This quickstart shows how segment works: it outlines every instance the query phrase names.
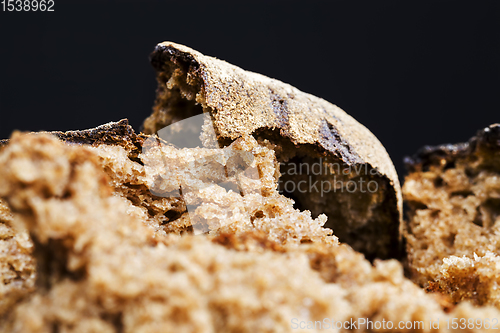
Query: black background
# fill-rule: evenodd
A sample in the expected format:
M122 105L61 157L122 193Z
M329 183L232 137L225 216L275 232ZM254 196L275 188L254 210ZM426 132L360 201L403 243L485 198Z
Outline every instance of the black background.
M387 148L401 176L403 172L402 157L414 153L421 145L465 141L480 128L499 121L500 65L500 2L496 1L287 1L218 2L122 1L82 1L55 0L55 12L0 12L0 138L7 138L14 129L26 131L84 129L127 117L136 130L150 113L157 83L147 57L158 42L168 40L187 45L205 54L215 56L242 67L286 82L338 105L371 130Z

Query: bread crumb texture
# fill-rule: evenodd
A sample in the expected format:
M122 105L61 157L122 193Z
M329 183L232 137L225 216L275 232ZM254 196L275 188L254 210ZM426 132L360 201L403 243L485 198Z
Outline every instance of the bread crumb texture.
M191 195L207 200L182 222L170 227L170 223L183 219L185 208L166 198L156 196L146 190L156 176L155 184L166 191L176 186L178 178L166 178L147 170L147 159L169 153L181 167L194 156L196 161L207 154L206 149L181 149L161 145L138 156L130 155L130 145L87 144L83 145L67 144L48 134L15 134L0 154L0 196L9 205L0 205L2 228L6 229L1 245L19 236L17 243L6 246L11 252L2 254L11 265L1 266L2 302L7 299L12 306L0 308L0 332L134 332L292 332L292 319L303 321L321 321L326 318L342 321L364 317L373 320L400 321L457 318L499 318L500 312L493 307L474 308L468 301L449 307L442 296L429 294L404 277L401 264L395 260L376 260L373 265L347 245L342 244L323 226L327 217L312 219L309 212L294 210L292 201L276 192L276 161L272 151L260 145L251 137L243 137L233 142L232 150L252 153L254 165L261 173L260 184L265 190L242 195L216 184L204 188L203 179L192 183ZM197 219L205 221L209 231L196 236L190 227ZM230 206L222 216L207 207L216 204ZM491 254L474 259L475 268L482 269L478 262L496 260ZM19 283L17 296L5 292L14 279ZM455 265L450 258L450 265L459 269L470 269L472 263L463 258L463 264ZM33 286L33 258L36 258L36 286ZM212 165L217 171L217 163L226 164L228 160L218 159ZM251 189L254 179L241 179ZM244 210L240 219L226 215L229 210L237 216ZM32 247L28 232L34 244L33 256L29 256ZM12 223L21 229L8 229ZM431 331L427 324L421 332ZM440 269L444 272L452 267L444 266ZM442 324L439 331L447 331Z
M410 172L405 181L403 189L404 197L409 209L405 237L407 241L408 263L413 280L430 291L442 293L454 303L467 300L476 305L493 305L500 309L500 256L500 125L496 124L483 129L467 143L434 147L425 147L414 156L406 161Z
M0 199L0 312L4 312L10 308L17 300L29 292L33 291L35 279L35 262L32 255L33 244L26 230L16 230L13 225L13 218L11 213L5 202Z

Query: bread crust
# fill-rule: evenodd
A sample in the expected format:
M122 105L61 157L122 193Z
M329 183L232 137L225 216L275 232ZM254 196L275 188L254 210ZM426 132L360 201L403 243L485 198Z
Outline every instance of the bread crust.
M282 147L283 153L277 152L279 162L288 162L297 156L301 162L309 158L341 164L343 168L352 171L344 180L360 177L376 181L381 191L362 196L359 191L353 194L335 193L324 199L312 198L314 194L293 196L299 206L311 210L314 216L332 208L329 225L341 239L371 258L379 257L383 258L398 256L402 202L399 180L391 159L382 145L371 132L338 107L322 99L300 91L288 84L240 68L218 59L204 55L185 46L169 42L158 44L151 56L151 62L157 72L158 82L157 98L153 114L144 121L144 132L151 134L175 122L202 112L210 112L219 143L224 146L243 135L252 135L260 141L268 141Z

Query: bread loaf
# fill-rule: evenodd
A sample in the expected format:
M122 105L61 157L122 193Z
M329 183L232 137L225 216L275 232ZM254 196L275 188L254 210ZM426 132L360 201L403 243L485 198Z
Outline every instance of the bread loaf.
M159 90L154 113L145 122L145 133L137 134L125 120L82 131L18 134L0 142L0 333L75 332L277 332L333 330L340 323L344 331L434 331L430 324L439 320L441 333L453 330L446 322L474 319L483 323L500 317L497 300L496 203L498 199L498 126L491 126L467 144L427 149L407 162L412 171L404 188L411 215L404 231L412 276L428 293L404 276L403 265L395 259L382 260L378 258L399 256L400 196L396 173L383 147L367 130L337 107L285 84L244 70L172 43L162 43L151 58L158 72ZM313 175L315 180L346 183L364 177L379 184L377 191L313 193L280 193L280 180L300 182ZM197 113L201 113L200 147L178 147L163 127L188 132ZM292 174L291 169L296 165L341 166L330 174ZM475 238L468 242L460 227ZM482 331L476 324L470 331ZM303 208L298 210L291 197Z

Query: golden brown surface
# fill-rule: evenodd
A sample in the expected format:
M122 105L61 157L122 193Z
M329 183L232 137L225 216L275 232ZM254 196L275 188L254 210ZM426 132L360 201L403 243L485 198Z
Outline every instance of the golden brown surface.
M405 200L410 209L406 236L409 261L409 265L413 279L424 287L431 281L431 288L449 296L454 303L467 299L478 305L488 304L500 307L500 290L498 286L500 279L500 140L500 125L491 125L465 144L426 148L408 162L411 172L406 178L403 189Z
M399 181L392 162L383 146L371 132L338 107L322 99L300 91L292 86L256 73L249 72L220 60L202 54L185 46L165 41L157 46L150 59L157 72L158 86L156 103L153 114L144 121L144 131L150 135L175 122L204 112L210 115L220 145L225 146L242 135L252 135L260 142L269 141L277 146L276 153L279 162L311 165L318 162L337 166L335 174L326 176L309 173L310 183L326 181L336 190L323 194L296 190L288 195L296 201L298 206L311 211L314 216L324 213L330 217L327 227L332 228L340 239L371 258L387 258L400 256L400 226L402 202ZM362 182L366 185L371 180L376 191L361 190ZM351 179L359 187L351 192L345 186ZM291 178L283 177L285 182Z

